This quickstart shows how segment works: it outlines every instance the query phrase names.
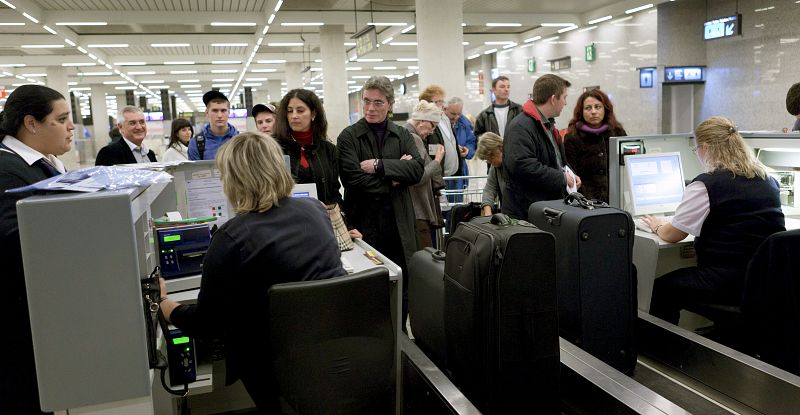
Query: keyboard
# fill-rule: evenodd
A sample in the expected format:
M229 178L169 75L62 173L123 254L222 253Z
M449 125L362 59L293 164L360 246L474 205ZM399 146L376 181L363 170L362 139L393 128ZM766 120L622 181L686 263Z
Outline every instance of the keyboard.
M342 266L347 273L350 274L354 272L354 268L350 262L346 258L342 256L341 259Z
M646 232L650 233L654 233L652 229L643 221L642 217L634 217L633 220L636 229ZM654 215L654 217L665 219L670 224L674 215L662 216L658 215L658 216Z

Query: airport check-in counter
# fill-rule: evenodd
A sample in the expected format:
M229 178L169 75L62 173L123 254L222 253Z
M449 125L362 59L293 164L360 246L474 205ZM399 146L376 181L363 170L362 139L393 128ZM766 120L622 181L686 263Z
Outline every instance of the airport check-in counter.
M658 153L675 152L680 153L684 178L688 183L704 171L696 155L691 151L693 134L661 135L613 137L609 139L609 205L629 210L627 178L623 159L626 154ZM796 219L800 217L800 200L796 200L794 196L800 188L800 176L795 180L796 172L792 171L800 166L800 137L794 134L741 133L745 140L765 165L771 169L771 174L780 178L782 200L784 213L787 218L787 229L794 229L800 227ZM691 235L677 243L667 243L652 233L636 230L633 259L638 271L638 305L640 310L648 312L655 278L677 269L696 265L696 259Z
M90 193L66 193L29 197L18 203L18 215L41 404L46 411L92 414L138 415L176 413L178 401L163 390L156 370L149 368L149 350L141 283L159 263L152 221L171 211L179 211L184 216L207 216L212 206L220 218L230 218L212 162L196 162L166 168L174 177L172 182L121 190ZM200 405L210 413L242 409L254 406L243 388L224 388L224 366L219 363L198 366L197 381L189 385L190 406L202 412ZM355 273L376 266L388 267L392 284L390 294L395 333L400 333L402 296L402 269L361 240L357 240L354 249L341 255ZM200 274L167 281L172 299L188 301L196 299L200 283ZM396 385L400 385L400 346L395 346ZM383 265L376 265L363 254L371 250ZM155 347L164 349L163 337L158 329ZM401 390L397 387L398 405Z

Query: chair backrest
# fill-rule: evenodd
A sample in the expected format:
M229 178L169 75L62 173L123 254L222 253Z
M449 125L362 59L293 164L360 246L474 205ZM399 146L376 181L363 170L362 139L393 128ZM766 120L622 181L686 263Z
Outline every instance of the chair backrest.
M394 386L394 362L396 338L391 319L389 274L385 267L378 267L350 275L325 280L275 284L268 291L269 304L270 340L275 373L281 396L299 414L357 414L388 413L392 401Z
M768 363L793 373L800 375L800 229L775 233L767 238L759 247L748 265L742 303L742 316L750 343L751 351Z

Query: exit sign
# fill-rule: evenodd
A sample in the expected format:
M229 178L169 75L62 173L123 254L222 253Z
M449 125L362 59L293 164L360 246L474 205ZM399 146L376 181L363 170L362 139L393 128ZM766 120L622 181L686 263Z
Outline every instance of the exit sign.
M593 44L585 46L585 61L590 62L594 61L596 56L596 50L594 42Z
M536 72L536 63L535 59L531 58L532 59L528 59L528 72L533 73L531 72Z

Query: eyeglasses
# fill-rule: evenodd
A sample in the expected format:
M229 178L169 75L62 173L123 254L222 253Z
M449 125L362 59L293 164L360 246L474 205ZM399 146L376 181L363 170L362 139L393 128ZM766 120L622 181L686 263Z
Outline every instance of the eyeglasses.
M370 107L371 105L378 109L383 108L386 104L386 102L379 100L377 100L373 101L365 98L364 100L363 98L363 103L364 107Z

